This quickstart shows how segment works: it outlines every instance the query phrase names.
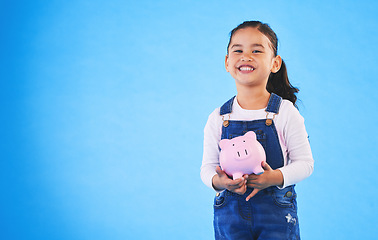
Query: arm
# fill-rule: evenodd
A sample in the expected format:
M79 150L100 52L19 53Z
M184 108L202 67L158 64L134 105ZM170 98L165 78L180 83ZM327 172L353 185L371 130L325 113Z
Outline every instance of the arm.
M308 137L304 122L304 118L300 115L298 110L291 104L289 106L290 114L288 114L287 120L283 128L283 135L284 143L287 149L287 164L283 167L278 169L283 173L284 181L283 188L297 183L305 179L311 175L313 171L314 166L314 162Z
M219 164L219 152L218 143L221 137L221 131L217 123L217 115L219 115L219 109L211 113L204 129L204 135L203 156L201 168L201 178L205 185L217 191L221 191L220 189L218 190L213 186L213 176L217 175L216 168Z
M287 164L279 169L272 170L269 165L265 163L263 167L266 171L260 175L250 175L248 179L248 186L255 189L247 199L249 199L262 189L272 186L276 186L282 188L295 184L310 176L313 170L313 159L305 127L303 118L295 107L291 103L286 105L284 109L281 109L281 120L280 118L275 126L283 130L279 132L283 138L281 144L285 145L284 151L287 155Z
M244 194L247 188L246 183L247 175L246 175L239 179L233 180L229 178L225 172L220 169L219 164L219 149L218 145L221 138L221 127L222 122L219 116L219 108L210 115L206 124L204 131L204 144L203 157L201 169L201 178L204 183L209 187L213 189L218 192L222 191L226 189L233 192L240 194Z

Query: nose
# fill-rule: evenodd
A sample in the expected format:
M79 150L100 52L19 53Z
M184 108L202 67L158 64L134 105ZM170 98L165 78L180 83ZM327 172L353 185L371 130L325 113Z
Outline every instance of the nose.
M249 55L248 54L244 54L241 59L241 61L248 61L246 62L252 61L252 57Z

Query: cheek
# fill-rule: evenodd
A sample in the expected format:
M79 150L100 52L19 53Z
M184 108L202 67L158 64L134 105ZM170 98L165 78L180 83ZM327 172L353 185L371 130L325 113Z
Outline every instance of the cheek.
M267 59L265 62L266 70L270 72L273 71L274 65L274 61L270 59Z
M226 63L226 67L227 71L232 71L234 67L234 63L235 64L232 60L229 59Z

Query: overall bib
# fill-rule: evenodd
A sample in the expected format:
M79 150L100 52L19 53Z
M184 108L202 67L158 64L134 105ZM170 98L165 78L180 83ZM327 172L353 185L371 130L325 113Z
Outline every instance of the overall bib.
M300 239L297 212L296 194L294 189L294 185L281 189L274 186L264 189L259 192L247 202L245 199L254 190L249 187L244 195L239 195L226 190L216 196L214 202L214 221L215 239L239 240L248 239L270 240L285 239ZM281 168L284 164L284 160L276 129L273 121L274 115L278 114L282 98L272 92L266 109L267 118L258 120L248 121L224 120L222 128L222 139L231 139L235 137L243 135L250 130L256 133L257 139L262 145L265 151L267 163L274 169ZM222 106L219 113L224 117L232 112L232 106L235 96ZM273 118L268 118L268 116L273 114Z

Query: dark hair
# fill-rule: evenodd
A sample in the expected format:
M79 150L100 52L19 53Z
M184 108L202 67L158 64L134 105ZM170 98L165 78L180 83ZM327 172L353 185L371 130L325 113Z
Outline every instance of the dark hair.
M300 90L297 88L292 86L289 81L287 72L286 65L282 59L281 69L275 73L270 73L266 88L269 93L274 93L292 102L296 106L297 97L295 94ZM273 50L274 56L277 56L278 44L278 39L275 33L268 24L263 23L259 21L246 21L239 25L230 32L230 37L229 42L227 48L227 53L228 55L228 50L233 36L238 30L243 29L249 27L256 28L267 37L270 41L270 46Z

